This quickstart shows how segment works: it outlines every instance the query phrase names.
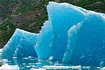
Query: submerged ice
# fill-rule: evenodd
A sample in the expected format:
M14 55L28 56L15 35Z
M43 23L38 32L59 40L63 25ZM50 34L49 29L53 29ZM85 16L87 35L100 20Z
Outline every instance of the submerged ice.
M82 8L65 3L60 3L50 2L48 6L47 5L48 17L48 21L45 22L39 34L30 33L19 29L16 30L13 36L6 45L3 50L2 55L5 56L23 56L21 57L28 56L32 56L37 57L37 55L39 59L47 60L62 61L66 63L72 64L75 65L95 65L99 66L100 65L104 65L105 57L105 44L105 14L101 13L98 13L91 11L86 10ZM35 47L35 51L34 49Z

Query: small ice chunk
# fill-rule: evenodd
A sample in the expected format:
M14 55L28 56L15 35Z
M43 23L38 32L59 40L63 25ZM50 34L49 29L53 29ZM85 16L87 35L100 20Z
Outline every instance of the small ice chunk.
M53 60L53 56L51 56L50 55L49 60Z

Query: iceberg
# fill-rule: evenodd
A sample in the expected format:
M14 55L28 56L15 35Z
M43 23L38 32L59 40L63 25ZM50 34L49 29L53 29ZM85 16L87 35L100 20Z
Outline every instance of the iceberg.
M37 36L37 34L28 32L20 29L16 29L16 30L12 37L8 42L3 49L2 53L0 54L4 57L26 57L30 56L37 57L36 51L34 50L34 46L36 43L38 34Z
M79 6L77 9L75 6L69 4L63 3L61 4L53 2L50 2L48 6L47 5L47 9L49 16L49 21L45 22L45 23L44 27L43 27L41 32L39 33L37 45L36 44L35 48L37 52L38 57L41 59L50 59L48 58L53 57L52 60L61 61L62 61L63 56L66 50L68 37L67 35L67 31L74 25L75 25L83 20L84 20L85 16L84 16L86 12L87 11L83 10L85 11L79 10ZM78 14L75 14L76 13ZM41 52L42 51L44 52Z
M60 3L50 2L48 6L47 4L48 17L49 16L47 21L44 24L39 34L30 33L23 30L17 29L16 30L14 34L7 44L5 46L3 49L2 54L2 56L22 57L29 57L27 56L37 57L42 60L58 61L70 64L71 65L84 65L88 66L89 65L94 66L92 65L99 66L105 66L104 64L105 58L105 36L105 14L86 10L80 7L74 6L70 4L64 3Z
M76 25L70 28L70 30L68 32L68 44L66 52L63 59L63 62L65 62L75 65L86 65L86 66L90 65L95 66L99 66L102 61L104 64L105 58L105 54L104 56L105 52L105 16L101 15L103 14L94 13L90 13L92 14L88 14L83 22L79 23Z
M96 65L98 66L105 61L104 58L104 48L103 43L104 45L105 31L105 14L101 13L98 13L91 11L86 10L82 8L65 3L60 3L50 2L48 6L47 5L48 16L49 14L49 19L45 24L42 29L42 30L39 34L40 38L39 36L37 44L35 47L36 50L38 54L39 59L43 59L59 61L63 61L63 62L75 65ZM95 56L98 59L94 59ZM39 42L41 43L38 43ZM44 52L41 52L42 51ZM98 55L95 55L96 54Z
M50 2L52 3L49 3L48 7L47 5L47 10L50 17L53 28L53 39L52 43L51 48L53 59L54 60L56 60L61 61L65 52L66 51L68 38L67 33L70 28L74 25L75 25L80 22L84 20L85 18L85 13L74 6L66 3L60 3L62 4L56 3Z
M51 20L45 22L43 27L42 28L42 29L38 35L38 40L35 46L35 49L37 53L39 59L41 59L48 60L48 59L51 55L52 51L51 53L51 45L53 33L52 25L50 21Z

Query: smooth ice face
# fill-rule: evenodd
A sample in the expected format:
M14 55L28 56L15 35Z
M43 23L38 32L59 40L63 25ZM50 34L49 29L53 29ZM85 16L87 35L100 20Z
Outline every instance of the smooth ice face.
M51 55L52 54L51 49L50 45L51 46L53 32L52 24L51 24L50 20L45 22L43 27L42 28L42 29L38 35L38 40L35 46L35 49L37 53L39 59L43 59L48 60L48 59Z
M105 58L105 17L103 15L96 13L91 14L93 13L89 14L88 14L83 22L79 23L71 28L70 29L68 32L68 44L66 52L63 59L63 62L66 62L70 64L77 65L85 65L98 66L103 62L104 64Z
M8 42L3 49L2 54L2 56L7 57L25 57L30 56L37 57L36 51L34 49L34 45L36 44L37 38L38 35L33 33L27 32L23 30L19 29L16 29L15 33L14 34L10 40Z
M67 32L70 28L71 27L74 25L78 24L77 23L82 21L83 19L84 21L85 16L84 16L88 11L78 7L65 3L59 4L60 3L50 2L48 6L47 7L48 14L49 16L49 20L45 22L43 27L38 36L38 40L36 46L35 44L35 49L37 53L39 59L44 59L48 60L51 57L53 57L52 60L61 61L66 49L67 45L68 35L67 37Z
M83 16L87 13L86 10L83 9L66 3L61 3L61 4L53 2L50 2L48 6L47 5L47 9L49 16L49 17L51 20L52 25L53 29L53 38L51 46L51 56L53 56L53 60L57 60L61 61L64 54L66 50L68 38L67 33L70 28L74 25L75 25L80 22L84 20L85 16Z

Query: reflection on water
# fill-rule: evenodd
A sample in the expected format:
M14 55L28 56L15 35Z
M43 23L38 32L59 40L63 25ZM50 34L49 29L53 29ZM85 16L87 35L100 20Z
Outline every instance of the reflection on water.
M1 65L0 70L104 70L105 68L96 67L86 66L82 66L78 65L80 66L76 66L60 63L62 62L56 62L45 60L47 61L39 60L37 59L39 58L30 57L18 58L15 57L11 58L0 58L0 67Z

